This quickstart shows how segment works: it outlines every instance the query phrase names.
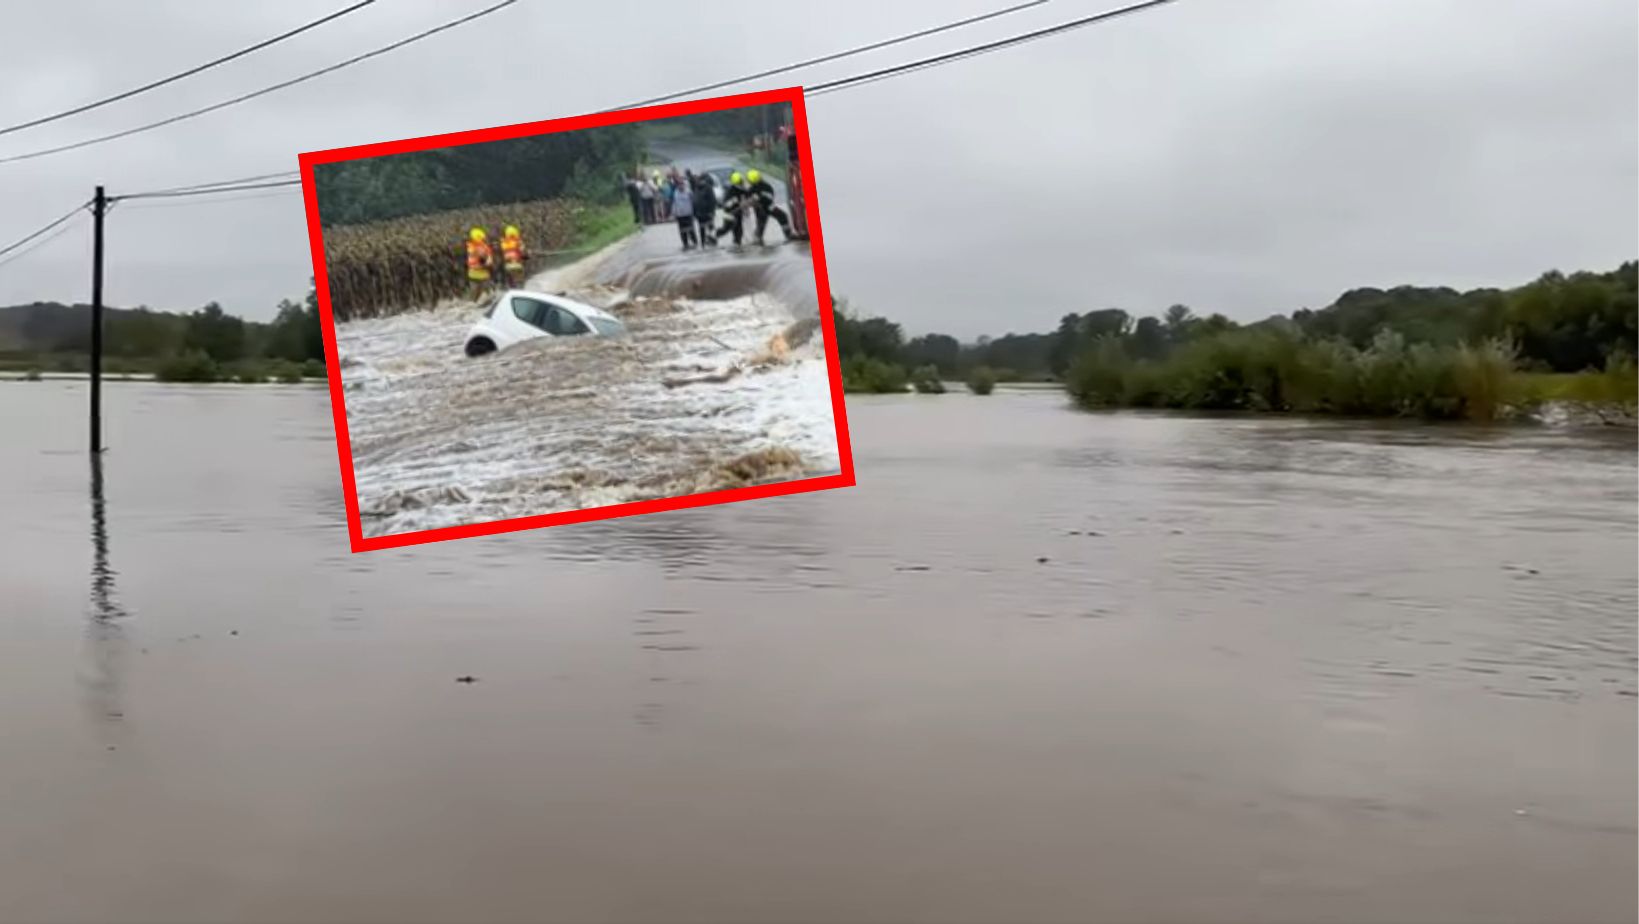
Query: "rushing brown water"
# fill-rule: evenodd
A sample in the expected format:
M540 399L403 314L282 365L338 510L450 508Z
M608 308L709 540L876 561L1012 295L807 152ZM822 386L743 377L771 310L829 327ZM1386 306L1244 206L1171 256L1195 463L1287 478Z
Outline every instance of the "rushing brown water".
M0 703L0 920L11 922L1629 921L1635 916L1635 453L1631 435L1074 414L1052 393L869 399L849 405L859 488L362 555L348 555L326 395L322 389L111 385L102 503L95 503L83 448L83 384L0 385Z
M363 533L376 536L704 492L759 481L785 481L839 471L840 455L822 337L786 337L818 328L814 268L803 245L682 253L670 227L653 227L586 259L539 274L526 286L606 307L628 325L628 334L615 338L578 337L537 340L491 356L468 358L461 347L484 306L456 299L427 310L340 324L337 339Z

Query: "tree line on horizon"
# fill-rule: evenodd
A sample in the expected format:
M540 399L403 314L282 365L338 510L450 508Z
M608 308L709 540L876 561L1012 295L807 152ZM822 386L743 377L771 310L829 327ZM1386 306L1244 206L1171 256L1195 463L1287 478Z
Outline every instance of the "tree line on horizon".
M225 378L255 379L316 377L324 375L324 349L316 293L312 288L302 303L283 299L270 322L250 321L229 313L214 301L191 313L156 311L145 306L132 309L105 308L104 323L105 368L114 375L123 372L153 373L163 379L183 381L213 381ZM35 303L0 308L0 359L6 366L77 373L88 369L91 344L91 306Z
M1639 349L1636 292L1639 288L1639 264L1630 261L1609 272L1547 273L1515 289L1400 286L1352 289L1321 310L1306 309L1244 325L1216 313L1201 317L1185 305L1173 305L1159 316L1136 317L1117 307L1064 315L1055 331L962 341L937 332L906 339L899 325L879 317L854 317L845 308L833 307L846 387L854 391L902 392L918 370L933 369L942 378L961 379L980 367L992 370L1003 381L1060 382L1089 406L1213 407L1242 408L1274 403L1291 410L1292 386L1321 375L1310 368L1347 359L1399 363L1397 377L1410 379L1413 359L1430 369L1437 354L1455 371L1462 362L1476 362L1486 344L1511 372L1572 373L1630 368ZM1338 396L1333 403L1370 405Z
M607 205L622 196L617 177L643 159L645 144L638 124L624 124L315 165L314 178L321 225L326 228L386 221L415 215L536 200L569 199Z

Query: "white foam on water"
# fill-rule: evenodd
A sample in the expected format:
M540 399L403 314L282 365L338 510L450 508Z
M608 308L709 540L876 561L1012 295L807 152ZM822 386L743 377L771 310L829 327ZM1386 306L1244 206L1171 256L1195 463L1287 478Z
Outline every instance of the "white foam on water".
M375 536L685 494L759 481L784 480L837 470L839 458L823 340L816 334L773 363L751 364L794 319L784 306L764 295L721 301L629 299L625 292L589 283L606 254L532 278L530 287L609 306L629 324L628 337L545 339L476 360L462 355L464 337L480 310L470 302L446 302L423 312L339 324L338 342L357 489L365 534ZM705 376L738 365L743 371L723 382L699 382L668 388L666 382Z

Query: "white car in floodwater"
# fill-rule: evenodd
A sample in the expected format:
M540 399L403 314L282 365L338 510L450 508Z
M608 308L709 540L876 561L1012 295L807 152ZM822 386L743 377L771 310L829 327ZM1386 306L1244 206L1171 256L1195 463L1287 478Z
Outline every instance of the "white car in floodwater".
M467 356L474 357L505 350L521 342L548 337L589 336L607 337L623 335L627 329L619 319L600 309L561 296L525 290L507 290L492 298L482 317L468 332L464 349Z

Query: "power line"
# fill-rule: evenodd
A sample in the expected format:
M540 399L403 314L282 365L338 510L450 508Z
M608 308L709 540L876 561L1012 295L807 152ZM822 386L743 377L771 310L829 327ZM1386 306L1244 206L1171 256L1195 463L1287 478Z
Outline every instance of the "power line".
M157 209L169 209L262 199L289 198L296 190L286 189L227 196L216 199L200 199L194 198L169 201L139 202L129 207L128 211L139 211Z
M227 100L134 128L69 144L1 158L0 164L20 161L81 148L137 134L226 108L315 78L389 52L498 11L517 2L517 0L502 0L492 6L374 50L312 72Z
M355 4L311 22L235 52L170 76L130 90L64 111L0 129L0 136L58 120L105 106L183 79L278 43L346 15L371 4L377 0L361 0Z
M866 44L793 64L640 101L600 111L606 113L640 107L780 74L857 55L985 21L1047 4L1052 0L1031 0L1026 2L892 38ZM169 192L291 176L299 176L299 171L285 171L211 183L169 188L157 192Z
M226 186L215 186L208 188L188 188L166 191L158 191L119 195L109 198L113 202L138 199L173 198L282 187L297 186L301 184L300 178L282 181L258 183L248 183Z
M77 205L64 215L0 250L0 257L18 248L73 218L89 204L88 200Z
M1022 3L895 37L862 45L800 62L649 99L601 111L605 113L639 107L822 64L993 19L1047 4L1052 0L1032 0ZM217 182L170 188L155 192L171 192L232 185L258 180L299 176L299 171L286 171ZM863 83L885 78L881 76L864 75L845 80ZM911 68L918 69L935 65L917 61ZM984 52L980 51L966 51L965 56ZM1122 12L1099 14L1105 18ZM1016 43L1024 39L1016 38L1007 41ZM1060 31L1067 27L1054 27Z
M886 79L980 55L1107 21L1120 16L1144 11L1170 3L1175 0L1147 0L1139 3L1070 21L1058 25L963 49L863 74L822 83L805 89L805 96L816 96Z
M1174 0L1148 0L1140 3L1073 20L1054 26L890 67L818 84L806 91L806 95L814 96L888 79L1056 35L1169 3ZM631 108L806 67L994 18L1046 3L1051 0L1034 0L1025 3L899 37L858 47L796 64L619 107ZM228 180L115 196L110 202L133 199L205 195L300 185L299 171L285 171ZM506 0L499 4L387 47L329 68L333 70L493 12L517 0ZM327 72L320 71L242 98L246 99ZM278 182L257 183L285 177L299 177ZM9 250L26 242L32 237L13 245ZM49 227L35 233L45 233Z
M173 193L234 185L265 180L293 177L299 177L299 172L294 170L243 177L220 181L165 188L159 190L145 191L141 194L131 194L127 197L150 194L167 193Z
M0 258L0 266L4 266L22 258L42 247L63 234L73 229L73 225L64 225L36 240L31 244L6 256Z
M660 96L601 111L605 113L641 107L768 77L876 50L1044 5L1052 0L1033 0L979 15L834 53L793 64Z

